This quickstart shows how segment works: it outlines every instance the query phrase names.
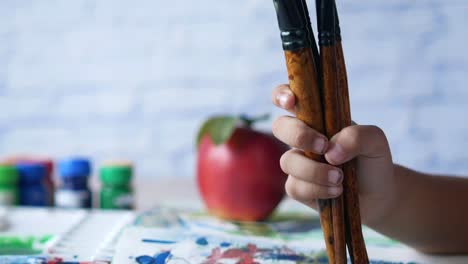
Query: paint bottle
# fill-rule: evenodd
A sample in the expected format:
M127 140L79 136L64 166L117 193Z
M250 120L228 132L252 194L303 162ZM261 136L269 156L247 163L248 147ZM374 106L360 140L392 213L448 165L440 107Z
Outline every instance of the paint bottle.
M14 166L8 165L0 165L0 206L10 206L18 204L18 190L17 186L18 182L18 174L17 170Z
M18 164L31 163L35 163L42 164L46 169L46 177L44 182L47 192L47 206L54 206L54 188L53 170L54 164L52 160L48 158L39 157L33 156L13 156L6 159L7 164L14 165Z
M16 165L19 175L19 204L27 206L47 206L48 202L47 188L45 187L46 169L42 164L34 163L20 163Z
M55 202L57 207L68 208L91 208L91 200L92 194L88 185L88 181L91 174L91 164L89 160L84 158L71 158L59 162L58 167L58 172L60 180L60 185L55 194Z
M110 163L100 168L100 177L102 184L100 195L100 208L107 209L133 209L133 192L130 184L133 172L132 164L128 163Z

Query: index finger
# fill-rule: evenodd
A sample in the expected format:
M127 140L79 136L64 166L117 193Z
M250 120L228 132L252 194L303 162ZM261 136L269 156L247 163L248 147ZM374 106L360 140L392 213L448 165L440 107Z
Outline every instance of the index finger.
M287 84L283 84L278 86L273 90L272 95L272 102L277 106L288 111L289 112L293 114L295 114L295 108L296 100L294 95L290 89L289 85Z

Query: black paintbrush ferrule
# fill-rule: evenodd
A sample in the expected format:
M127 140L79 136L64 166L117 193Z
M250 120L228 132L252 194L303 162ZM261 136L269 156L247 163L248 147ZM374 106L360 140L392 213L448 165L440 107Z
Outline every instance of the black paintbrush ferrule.
M295 50L310 47L313 35L311 29L307 8L305 4L305 0L273 0L275 6L284 51L285 50Z
M319 40L319 46L330 46L335 44L336 37L335 34L335 1L331 0L316 0L316 2L318 13L317 15L319 32L318 36Z
M335 24L335 37L337 42L341 42L342 40L341 35L341 31L339 22L339 18L336 5L336 3L334 0L334 4Z

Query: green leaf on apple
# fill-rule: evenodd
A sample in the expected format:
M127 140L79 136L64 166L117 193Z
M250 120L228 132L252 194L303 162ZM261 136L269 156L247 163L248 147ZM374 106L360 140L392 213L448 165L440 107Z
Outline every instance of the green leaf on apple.
M264 114L259 116L254 117L250 117L246 115L234 116L217 116L210 118L203 124L198 133L197 138L197 146L199 145L201 140L205 134L208 134L214 143L216 145L220 145L227 141L232 135L237 125L241 125L245 127L251 127L254 123L267 120L271 116L268 114Z
M234 131L237 124L240 118L229 116L217 116L209 119L203 124L198 133L197 138L197 146L199 145L201 140L205 134L208 134L214 143L214 144L218 145L222 144L228 140L231 136Z

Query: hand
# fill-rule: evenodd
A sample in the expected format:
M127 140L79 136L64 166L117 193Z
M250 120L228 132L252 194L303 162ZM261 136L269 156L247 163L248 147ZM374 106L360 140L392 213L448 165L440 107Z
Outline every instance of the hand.
M296 118L291 116L283 116L275 120L272 127L273 133L278 139L293 147L283 155L280 161L282 170L289 175L285 186L287 194L291 197L317 210L316 200L336 197L342 194L343 172L337 166L357 157L357 179L358 177L361 215L363 223L377 221L388 214L395 204L396 192L396 184L394 174L394 166L386 136L380 128L373 126L354 125L343 129L329 140L323 135ZM272 100L275 105L294 114L295 98L288 85L280 85L273 92ZM324 154L328 164L317 162L305 156L304 151L309 151L319 154Z

